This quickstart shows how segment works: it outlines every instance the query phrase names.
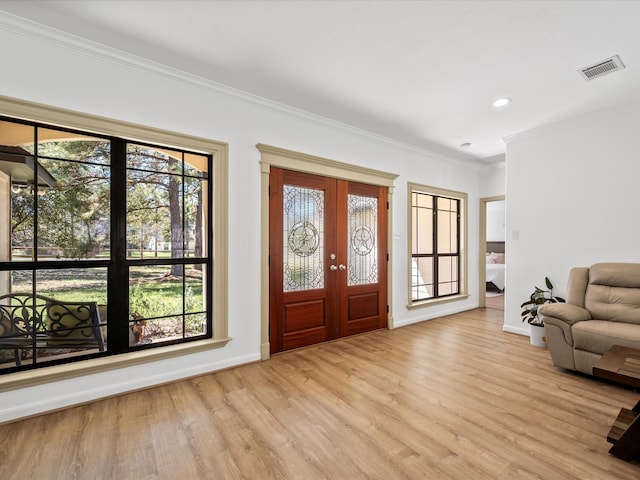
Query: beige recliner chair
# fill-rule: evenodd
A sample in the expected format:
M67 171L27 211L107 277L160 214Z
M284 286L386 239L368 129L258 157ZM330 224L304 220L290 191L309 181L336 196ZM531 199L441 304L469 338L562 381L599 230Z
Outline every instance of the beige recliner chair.
M570 273L565 303L546 304L539 307L539 312L543 317L548 348L553 362L557 367L579 371L591 375L593 366L602 355L615 344L640 349L640 264L620 263L598 263L589 268L583 267L573 268Z

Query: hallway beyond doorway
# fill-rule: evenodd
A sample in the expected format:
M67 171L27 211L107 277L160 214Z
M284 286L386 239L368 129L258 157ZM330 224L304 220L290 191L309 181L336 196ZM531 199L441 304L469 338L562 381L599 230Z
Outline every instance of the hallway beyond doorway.
M486 299L486 308L488 308L500 310L504 310L504 293L487 292Z

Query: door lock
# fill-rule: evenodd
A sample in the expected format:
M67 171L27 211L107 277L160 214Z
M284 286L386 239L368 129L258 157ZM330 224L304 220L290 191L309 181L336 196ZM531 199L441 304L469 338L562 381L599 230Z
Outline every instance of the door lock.
M338 267L339 270L342 271L346 270L346 266L344 264L340 264Z
M330 265L330 267L329 267L331 271L337 271L338 269L339 268L335 265Z

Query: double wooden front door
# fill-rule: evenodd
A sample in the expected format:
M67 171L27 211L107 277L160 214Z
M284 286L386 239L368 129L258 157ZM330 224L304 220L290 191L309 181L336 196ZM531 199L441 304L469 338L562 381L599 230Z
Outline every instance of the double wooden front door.
M269 279L270 283L270 349L273 353L385 327L387 323L387 188L280 169L272 167L270 175Z

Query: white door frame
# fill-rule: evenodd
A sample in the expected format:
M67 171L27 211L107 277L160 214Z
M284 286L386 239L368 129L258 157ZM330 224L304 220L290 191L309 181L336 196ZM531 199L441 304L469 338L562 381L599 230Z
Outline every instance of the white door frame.
M505 194L491 197L480 198L479 233L479 308L486 308L486 234L487 228L486 224L487 218L487 203L497 201L506 200Z

